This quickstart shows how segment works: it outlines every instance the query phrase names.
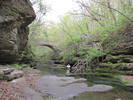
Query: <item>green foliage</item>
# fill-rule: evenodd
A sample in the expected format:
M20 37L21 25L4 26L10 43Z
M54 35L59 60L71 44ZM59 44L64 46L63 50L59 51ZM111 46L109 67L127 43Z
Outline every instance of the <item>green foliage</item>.
M102 44L106 38L110 40L114 38L114 37L118 37L115 33L116 33L120 30L126 26L126 24L130 22L126 17L130 19L133 17L131 4L126 1L122 3L118 2L118 0L110 0L111 8L113 8L117 10L107 8L109 7L104 7L93 2L87 1L90 3L84 5L88 6L89 10L88 9L85 8L84 10L88 10L88 11L81 12L83 11L73 11L69 12L62 16L60 16L60 21L57 23L53 22L45 23L41 22L41 20L42 16L37 16L37 19L30 26L29 44L32 45L32 50L34 54L40 57L45 56L42 58L47 59L51 59L49 58L53 56L50 49L48 48L41 47L37 46L36 41L42 41L48 44L52 44L59 48L62 51L60 55L63 56L63 60L69 60L73 59L75 52L78 52L79 55L82 55L82 57L86 57L86 59L89 59L90 55L95 58L97 58L101 55L106 55L106 53L103 53L97 48L86 47L81 45L83 41L83 44L87 44L86 41L92 43L93 40L92 37L97 36L99 36L101 41L99 42ZM47 5L43 5L42 0L33 0L33 4L36 4L40 11L38 15L45 15L47 11L48 7ZM111 49L118 42L114 41L113 40L111 44L109 41L108 48L109 49ZM95 63L93 62L88 62L91 67ZM116 10L120 11L123 14L118 13ZM122 61L118 61L117 63L122 63ZM113 64L110 62L108 62L109 65ZM107 56L111 57L111 54ZM120 42L125 42L123 41L117 41ZM78 12L79 14L81 16L78 16ZM122 37L124 33L120 36ZM87 68L90 70L90 67ZM121 15L124 14L125 16ZM114 5L111 4L113 3ZM112 35L113 32L114 34Z
M126 84L130 82L129 80L125 80L121 78L120 77L121 83L122 81L125 85Z
M122 60L121 59L116 62L118 63L122 63Z
M0 69L0 74L2 74L2 71Z
M91 67L89 65L87 68L87 71L90 75L91 71Z
M5 7L9 10L11 9L7 6Z
M107 63L111 65L112 63L108 61Z
M4 1L2 1L2 4L5 5Z
M105 54L99 50L97 49L99 48L90 48L88 51L89 55L93 56L94 57L98 57L103 54Z
M106 56L110 57L113 55L109 54Z
M26 9L29 7L27 6L22 6Z
M117 33L119 29L120 30L126 23L127 22L129 21L124 17L120 17L120 19L119 17L116 23L118 24L115 26L112 24L111 23L107 24L106 25L105 27L101 29L99 33L101 34L99 35L103 38L101 38L101 44L108 36L108 39L112 39L112 38L117 36L115 34L113 35L109 35L113 33ZM112 43L113 46L115 43ZM125 22L125 23L122 22L126 21Z
M79 49L78 53L81 55L83 55L88 54L88 49L87 51L88 47L79 46L78 51Z
M72 47L73 48L66 49L63 53L63 61L64 59L67 63L67 61L71 61L72 58L73 60L74 54L74 48Z
M76 39L75 38L76 43L79 43L84 41L84 39L78 39L80 38Z
M44 2L46 1L44 0L31 0L32 3L34 8L35 8L36 17L35 21L36 19L36 22L43 22L44 19L43 18L49 10L50 8L50 6Z
M133 62L133 59L128 60L131 62Z
M18 67L16 68L20 68L22 67L18 64L13 64L10 66Z

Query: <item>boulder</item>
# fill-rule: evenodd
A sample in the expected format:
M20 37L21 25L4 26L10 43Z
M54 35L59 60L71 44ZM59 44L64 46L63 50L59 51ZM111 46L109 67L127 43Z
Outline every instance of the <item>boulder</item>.
M3 69L3 71L5 75L8 74L9 74L14 71L14 68L5 68L7 69Z
M30 0L4 0L0 1L0 56L0 63L8 63L19 62L22 58L22 54L26 47L28 42L28 38L29 30L27 27L35 18L35 14L32 7L31 8L32 4L28 1Z
M18 68L8 65L0 65L0 80L4 80L11 81L12 80L23 76L23 71L19 70L18 69Z
M10 74L8 75L4 75L4 80L6 80L10 81L14 79L16 79L23 76L24 73L22 72L24 71L16 70L14 71Z

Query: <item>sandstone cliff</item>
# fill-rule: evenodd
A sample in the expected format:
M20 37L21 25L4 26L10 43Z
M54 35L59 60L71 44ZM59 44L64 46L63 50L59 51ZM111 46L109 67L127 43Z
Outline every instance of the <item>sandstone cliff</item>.
M99 68L97 70L98 72L103 73L115 73L129 75L133 75L133 23L131 23L133 22L129 23L118 31L117 33L112 33L103 43L103 47L105 52L106 50L107 55L106 59L101 63L99 64ZM100 68L102 69L99 69Z
M118 31L118 33L115 33L108 38L108 39L104 41L103 46L104 50L106 50L107 54L111 54L111 56L108 56L106 60L112 62L112 63L116 63L117 61L121 59L122 61L123 62L128 63L132 63L133 61L132 62L133 56L133 23L129 23L131 24L127 24L125 27Z
M8 63L19 62L22 58L23 51L24 51L26 47L28 42L28 38L29 30L27 26L35 19L35 15L34 11L32 7L32 4L28 1L30 0L1 0L0 3L0 63Z

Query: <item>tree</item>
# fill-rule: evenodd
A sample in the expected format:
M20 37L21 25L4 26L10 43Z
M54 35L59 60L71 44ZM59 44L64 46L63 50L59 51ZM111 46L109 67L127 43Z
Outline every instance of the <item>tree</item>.
M37 42L42 40L42 42L45 38L46 39L47 34L45 25L46 23L46 21L44 19L46 14L50 9L49 5L48 5L42 0L31 0L31 1L33 5L34 11L35 9L36 18L29 27L30 28L29 41L29 46L30 44L34 53L35 53L37 49L36 50L36 46L39 44L36 44Z

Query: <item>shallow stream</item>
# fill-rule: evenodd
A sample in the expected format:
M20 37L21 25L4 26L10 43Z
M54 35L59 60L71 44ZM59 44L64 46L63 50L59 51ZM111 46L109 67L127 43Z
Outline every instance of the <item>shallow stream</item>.
M78 76L66 77L65 75L66 71L65 68L55 68L48 66L41 65L36 68L42 71L41 76L43 76L42 79L42 81L38 83L41 86L39 87L45 90L43 91L49 94L52 94L54 98L51 100L69 100L67 99L74 100L133 100L133 87L129 86L127 86L124 84L118 79L103 77L87 76L81 75L83 76Z

